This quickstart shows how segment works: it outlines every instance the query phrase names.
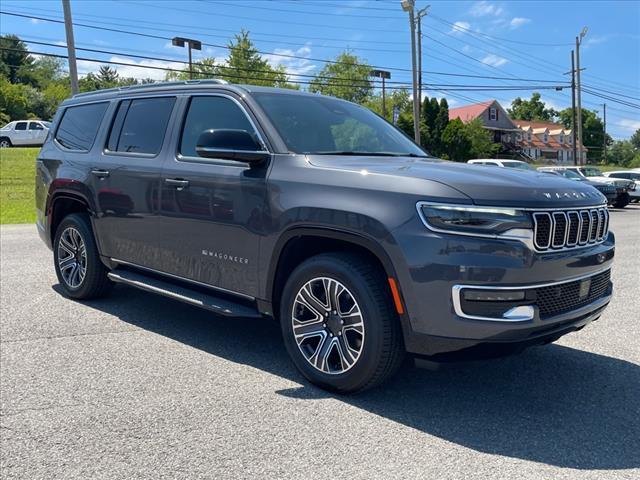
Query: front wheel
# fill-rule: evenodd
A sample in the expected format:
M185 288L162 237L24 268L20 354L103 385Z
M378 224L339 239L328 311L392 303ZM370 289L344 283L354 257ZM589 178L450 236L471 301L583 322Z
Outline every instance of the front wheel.
M614 203L614 207L617 208L623 208L627 206L630 202L630 196L627 192L623 194L619 195Z
M0 137L0 148L8 148L12 146L12 145L11 141L7 138L6 137L2 137L1 139Z
M392 375L400 365L404 356L404 349L399 320L393 308L393 302L386 286L388 281L382 271L367 258L347 253L332 253L315 256L302 263L291 275L284 289L280 307L281 326L285 345L295 365L308 380L322 388L343 393L362 391L380 384Z
M113 285L107 276L108 271L100 259L88 215L84 214L71 214L64 218L58 227L55 235L53 249L56 274L65 294L69 297L77 299L88 299L103 296L107 293Z

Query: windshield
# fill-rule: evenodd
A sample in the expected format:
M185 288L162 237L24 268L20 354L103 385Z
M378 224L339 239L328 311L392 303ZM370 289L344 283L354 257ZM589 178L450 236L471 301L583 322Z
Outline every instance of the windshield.
M415 144L399 130L369 110L348 102L327 97L291 94L255 93L253 96L269 118L291 152L302 154L342 154L405 155L427 157L427 153Z
M523 162L503 162L504 167L526 170L536 170L533 168L529 165Z
M598 168L592 167L581 168L582 173L587 177L591 177L602 176L601 172Z
M572 171L568 170L559 170L558 173L563 176L572 180L579 181L585 181L585 179L578 174Z

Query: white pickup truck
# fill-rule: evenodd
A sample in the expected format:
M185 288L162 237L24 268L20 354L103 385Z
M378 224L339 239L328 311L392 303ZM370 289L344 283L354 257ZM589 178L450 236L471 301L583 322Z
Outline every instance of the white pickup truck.
M29 120L27 121L13 121L4 126L0 131L0 148L6 148L14 146L39 146L43 145L48 133L51 124L49 122L37 120Z

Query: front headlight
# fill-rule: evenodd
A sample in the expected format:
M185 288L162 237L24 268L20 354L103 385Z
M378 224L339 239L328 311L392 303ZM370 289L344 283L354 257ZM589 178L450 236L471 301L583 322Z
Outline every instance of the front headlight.
M511 208L446 205L419 203L419 210L422 219L426 226L432 230L461 234L498 235L512 229L533 229L530 215L526 211Z

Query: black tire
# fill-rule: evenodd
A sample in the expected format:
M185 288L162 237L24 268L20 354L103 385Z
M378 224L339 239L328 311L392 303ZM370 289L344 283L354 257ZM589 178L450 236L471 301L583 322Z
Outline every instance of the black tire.
M5 148L12 147L12 143L10 139L6 137L0 137L0 148Z
M101 297L107 294L114 284L107 278L108 268L101 262L88 215L81 213L73 213L64 218L57 229L53 245L55 270L60 284L66 296L76 299L88 299ZM78 253L74 260L69 253L69 248L61 245L63 234L68 236L70 232L77 232L81 239L87 256L81 261ZM80 282L74 282L65 277L68 268L65 268L65 275L63 275L60 259L66 259L84 265L86 273L81 277L74 277Z
M625 192L624 194L618 195L614 203L614 207L616 208L620 208L621 209L626 207L630 202L631 198L629 194Z
M294 270L284 287L280 307L280 321L285 345L289 354L299 371L311 382L325 389L341 393L352 393L361 391L377 386L394 374L402 362L405 352L400 324L389 289L386 276L377 265L372 264L370 260L359 255L340 252L317 255L305 261ZM312 365L299 347L294 334L293 319L296 298L302 287L319 278L324 278L338 282L346 288L346 294L352 296L361 313L360 317L364 330L358 357L346 371L324 372ZM349 333L340 331L342 341L346 341Z

